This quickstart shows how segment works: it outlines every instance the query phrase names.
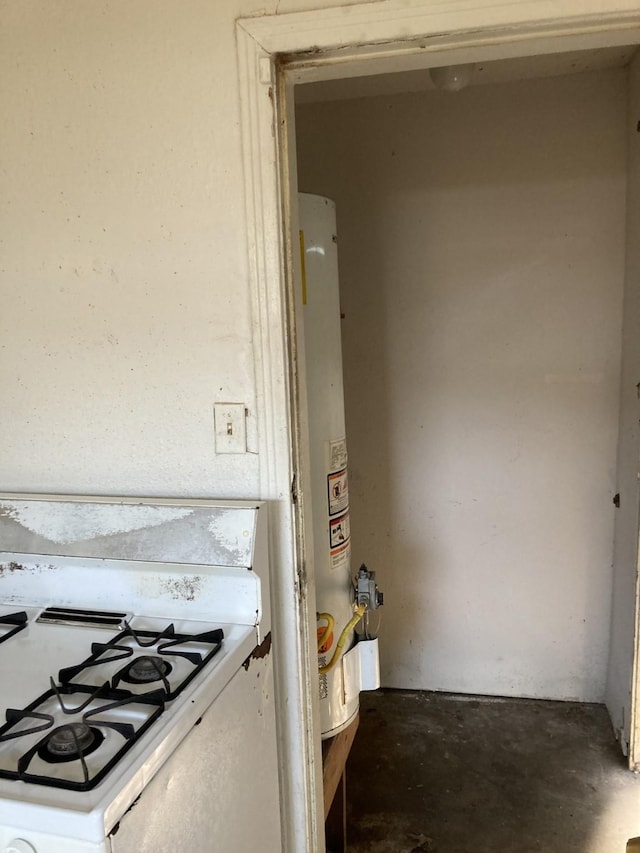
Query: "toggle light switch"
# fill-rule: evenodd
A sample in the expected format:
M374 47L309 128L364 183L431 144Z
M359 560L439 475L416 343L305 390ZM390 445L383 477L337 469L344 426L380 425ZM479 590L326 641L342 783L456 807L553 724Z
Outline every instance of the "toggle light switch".
M215 452L220 454L227 453L246 453L246 408L244 403L214 403Z

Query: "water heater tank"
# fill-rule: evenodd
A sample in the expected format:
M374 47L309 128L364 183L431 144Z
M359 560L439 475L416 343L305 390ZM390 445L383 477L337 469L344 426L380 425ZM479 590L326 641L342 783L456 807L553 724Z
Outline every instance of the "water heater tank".
M299 204L302 263L302 292L311 475L310 489L313 523L313 554L318 620L317 624L320 708L323 737L333 736L347 726L359 711L359 690L379 687L377 640L355 644L354 628L343 631L354 619L355 597L351 558L348 463L345 423L336 223L335 204L327 198L300 193ZM345 652L339 656L335 651L342 635Z

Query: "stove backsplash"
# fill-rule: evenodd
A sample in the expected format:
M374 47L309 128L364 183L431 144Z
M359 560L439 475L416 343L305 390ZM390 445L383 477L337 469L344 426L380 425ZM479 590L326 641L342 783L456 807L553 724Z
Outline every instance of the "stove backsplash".
M248 625L259 625L269 592L266 506L257 502L4 495L0 495L0 603L44 607L54 603L60 606L141 612L157 617L211 620ZM259 642L271 627L264 620L258 629Z
M133 560L181 562L251 568L254 559L256 504L247 502L246 507L217 505L203 501L162 501L155 499L107 498L91 498L7 495L0 494L0 551Z

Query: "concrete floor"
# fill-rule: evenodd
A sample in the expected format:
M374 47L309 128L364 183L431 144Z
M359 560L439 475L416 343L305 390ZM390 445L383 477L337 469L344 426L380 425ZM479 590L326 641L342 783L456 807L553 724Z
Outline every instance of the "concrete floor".
M388 690L362 695L360 725L347 767L348 825L348 853L624 853L628 837L640 835L640 778L626 769L603 706L541 701L469 697L409 691Z

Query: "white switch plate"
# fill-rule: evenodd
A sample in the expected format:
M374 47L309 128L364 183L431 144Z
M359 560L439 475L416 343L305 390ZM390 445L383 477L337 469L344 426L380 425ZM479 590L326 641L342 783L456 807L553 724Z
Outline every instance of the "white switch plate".
M216 453L222 454L227 453L246 453L247 448L246 437L246 408L244 403L214 403L214 415L215 447Z

